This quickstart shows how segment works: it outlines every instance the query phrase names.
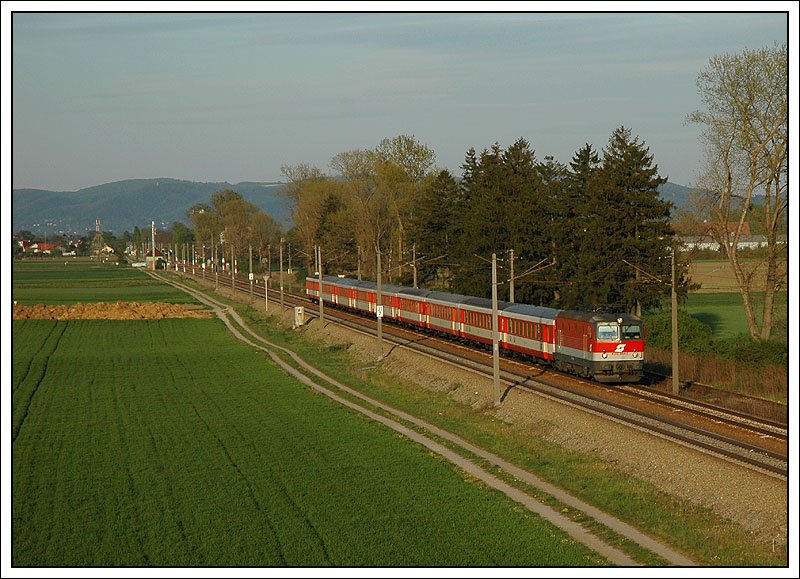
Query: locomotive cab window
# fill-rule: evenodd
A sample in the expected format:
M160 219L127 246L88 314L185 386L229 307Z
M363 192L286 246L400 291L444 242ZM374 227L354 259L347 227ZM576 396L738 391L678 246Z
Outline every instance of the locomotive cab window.
M596 333L598 341L619 341L619 325L615 323L598 323Z
M625 340L641 339L641 329L639 325L622 325L622 339Z

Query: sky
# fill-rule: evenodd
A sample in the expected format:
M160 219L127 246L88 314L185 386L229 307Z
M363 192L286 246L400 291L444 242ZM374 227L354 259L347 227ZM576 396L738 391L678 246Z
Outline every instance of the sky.
M281 166L305 163L330 173L330 158L344 151L375 148L382 139L409 134L436 153L436 165L460 176L465 154L526 139L540 160L549 155L566 164L586 142L601 152L615 128L625 126L648 147L661 176L681 185L692 185L702 165L701 126L686 124L686 116L702 107L696 87L697 75L714 56L773 45L789 38L788 10L796 10L796 2L729 3L623 3L627 11L597 12L602 3L516 2L486 3L190 3L194 9L229 10L224 12L111 12L107 10L184 10L179 3L83 3L3 2L3 42L11 44L10 73L4 59L3 114L10 103L11 131L3 130L4 147L11 151L11 187L70 191L122 179L166 177L207 182L282 181ZM725 8L741 12L687 12L681 10L715 10ZM465 12L414 12L409 10L449 10L455 7Z

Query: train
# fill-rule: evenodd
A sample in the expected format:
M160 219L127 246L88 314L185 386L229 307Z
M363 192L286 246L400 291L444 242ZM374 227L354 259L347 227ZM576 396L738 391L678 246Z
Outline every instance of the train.
M498 301L498 344L501 352L518 355L559 370L603 383L634 383L640 381L643 373L645 350L645 329L640 317L624 313L585 312ZM375 282L323 275L321 290L319 278L306 277L306 296L316 304L321 298L325 304L373 316L378 315L378 305L382 306L382 318L416 328L421 331L447 336L478 345L493 345L492 304L490 299L389 284L382 284L381 304L377 304L377 286Z

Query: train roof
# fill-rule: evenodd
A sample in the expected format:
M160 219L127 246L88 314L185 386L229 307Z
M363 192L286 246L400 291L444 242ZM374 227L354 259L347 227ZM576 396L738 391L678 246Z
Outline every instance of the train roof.
M406 295L410 295L420 297L428 297L432 292L429 290L417 288L411 288L403 287L401 291L397 292Z
M498 305L498 311L502 311L507 314L516 314L544 319L553 319L559 317L590 322L611 321L616 321L621 318L628 323L641 323L641 318L625 313L601 312L587 312L571 310L564 310L527 304L515 303L499 300ZM440 291L435 291L418 288L413 288L391 284L382 284L382 292L419 297L431 301L436 301L449 304L470 306L491 311L493 302L489 299ZM358 288L376 291L377 282L327 275L322 280L329 283L335 283L341 286ZM306 279L316 280L319 278L310 276Z
M504 313L509 314L517 314L545 319L555 319L563 310L541 306L537 306L526 304L519 304L515 303L504 309Z
M364 280L357 280L349 278L334 276L323 276L323 282L332 283L342 286L366 289L375 290L377 286L376 282ZM408 288L392 284L382 284L381 293L399 293L412 288ZM307 279L318 280L318 278L309 276Z
M468 297L461 302L462 304L485 309L492 310L492 300L487 298L473 297ZM497 306L498 311L505 311L509 307L515 305L510 302L499 300L498 299Z
M434 300L454 304L458 304L462 303L468 297L464 295L446 292L438 291L431 291L426 297L430 300Z
M615 322L621 319L623 323L641 323L642 321L639 317L623 312L586 312L570 310L561 311L558 317L590 322Z

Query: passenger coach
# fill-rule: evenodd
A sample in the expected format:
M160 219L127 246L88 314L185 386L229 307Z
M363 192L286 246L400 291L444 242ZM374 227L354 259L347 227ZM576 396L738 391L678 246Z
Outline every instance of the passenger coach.
M638 317L627 314L612 314L572 311L499 301L498 306L498 339L501 350L523 354L561 370L604 382L638 382L643 374L645 340L643 324ZM384 284L381 293L384 318L426 331L448 335L465 341L484 344L492 344L492 305L490 299ZM377 309L377 290L374 282L324 276L321 291L318 278L306 278L306 295L315 302L321 298L324 303L375 316Z

